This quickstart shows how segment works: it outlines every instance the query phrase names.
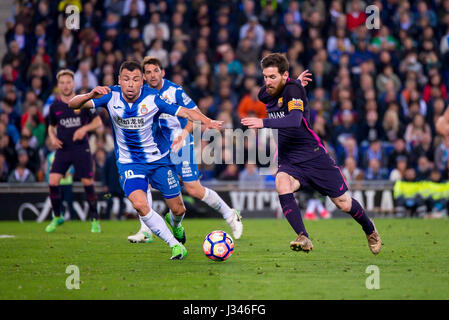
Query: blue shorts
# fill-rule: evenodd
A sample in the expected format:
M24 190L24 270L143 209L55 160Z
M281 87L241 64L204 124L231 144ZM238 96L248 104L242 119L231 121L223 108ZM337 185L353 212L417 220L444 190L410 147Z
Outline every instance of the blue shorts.
M165 161L159 161L161 160L152 163L140 164L118 164L120 183L123 190L127 198L134 190L141 190L147 193L149 183L154 188L159 190L165 199L169 199L177 197L181 192L179 181L176 172L175 166Z
M179 150L178 154L171 154L170 158L176 168L176 172L183 182L191 182L199 180L199 172L195 157L194 152L193 144L188 144Z

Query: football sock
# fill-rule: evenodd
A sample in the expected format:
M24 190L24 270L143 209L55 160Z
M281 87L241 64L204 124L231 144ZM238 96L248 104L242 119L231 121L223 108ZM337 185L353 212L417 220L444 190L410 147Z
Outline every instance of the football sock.
M150 231L150 230L142 220L142 218L139 214L138 216L141 224L141 231L147 232ZM150 210L152 207L152 196L151 191L148 187L147 194L147 199Z
M91 220L95 219L99 221L99 217L97 209L97 195L95 192L94 185L86 185L88 186L84 186L85 191L88 204L89 205L90 215Z
M55 217L59 217L62 216L61 207L62 202L61 199L61 191L60 186L49 186L50 193L50 197L51 203L53 209L53 213Z
M174 238L174 237L164 220L158 213L151 209L149 210L151 211L141 218L141 219L146 226L155 234L172 247L180 243Z
M298 205L294 197L293 193L279 195L279 199L284 215L294 230L298 235L301 233L308 237L308 234L303 223L300 210Z
M203 198L201 200L207 204L214 209L220 212L226 221L229 223L231 222L234 216L234 212L226 203L215 191L205 187L205 194Z
M182 215L177 216L173 214L171 210L170 209L169 213L171 221L171 223L175 228L179 227L185 215L185 211Z
M362 228L367 235L371 234L374 230L374 226L373 224L358 201L353 198L352 199L352 204L351 209L348 213L362 226Z

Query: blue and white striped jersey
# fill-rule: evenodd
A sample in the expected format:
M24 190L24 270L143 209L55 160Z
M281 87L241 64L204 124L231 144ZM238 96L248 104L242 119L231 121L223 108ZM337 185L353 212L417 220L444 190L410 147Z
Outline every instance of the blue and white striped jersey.
M158 91L161 96L167 101L189 109L197 108L196 104L193 101L185 92L182 87L168 80L163 79L162 89ZM165 138L171 142L173 142L174 138L179 135L182 130L187 124L188 120L184 118L172 115L168 113L163 113L159 118L159 125ZM191 134L189 139L193 145L193 138ZM143 86L145 87L151 88L147 84Z
M170 148L170 141L164 137L159 127L159 118L163 113L175 116L181 107L166 101L159 95L158 91L149 87L143 87L137 100L133 103L126 102L122 94L120 86L111 86L111 92L97 99L92 99L95 108L104 107L108 112L111 119L112 127L114 135L115 153L118 164L139 163L151 163L160 159L168 155Z

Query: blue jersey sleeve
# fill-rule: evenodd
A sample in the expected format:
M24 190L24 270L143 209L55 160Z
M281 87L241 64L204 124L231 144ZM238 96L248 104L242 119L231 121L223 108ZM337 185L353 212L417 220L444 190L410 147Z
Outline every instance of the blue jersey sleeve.
M189 109L193 109L197 107L197 106L193 100L188 96L182 88L178 88L176 91L176 103L181 106L185 107Z
M102 97L96 99L92 99L93 105L94 103L94 108L99 108L101 107L106 108L106 107L112 96L112 91L107 94L102 96Z
M175 104L171 103L164 99L159 95L156 95L154 101L156 105L159 109L161 113L165 113L176 116L182 106Z

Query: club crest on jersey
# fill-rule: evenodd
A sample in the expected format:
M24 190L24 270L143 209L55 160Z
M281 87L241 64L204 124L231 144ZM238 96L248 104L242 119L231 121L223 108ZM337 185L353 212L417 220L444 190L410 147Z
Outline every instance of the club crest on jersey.
M281 108L283 104L283 98L282 97L278 99L278 107Z
M294 98L288 102L288 111L295 110L299 110L304 112L303 101L300 99L296 99Z
M147 114L149 110L146 105L147 104L144 104L140 106L140 114L145 115L143 114Z

